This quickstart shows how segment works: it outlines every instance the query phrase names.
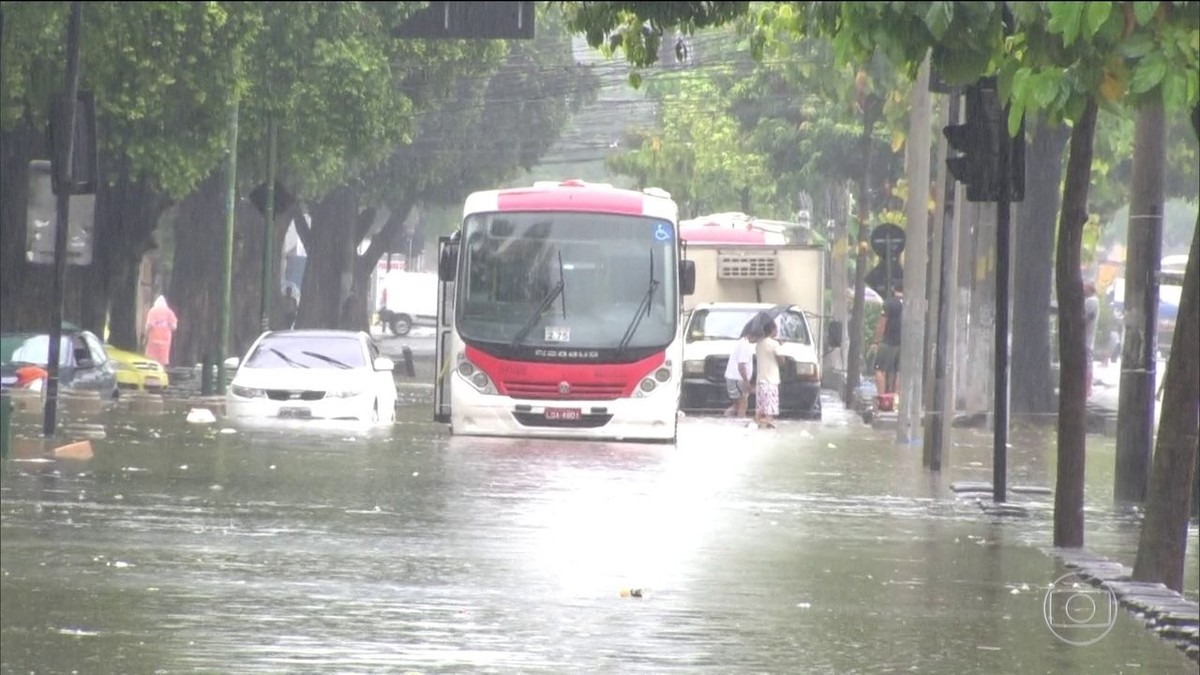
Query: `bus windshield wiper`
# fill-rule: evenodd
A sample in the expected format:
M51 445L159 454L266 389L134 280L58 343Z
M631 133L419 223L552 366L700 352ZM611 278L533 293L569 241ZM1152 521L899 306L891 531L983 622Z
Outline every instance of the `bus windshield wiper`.
M560 279L558 283L549 290L538 306L512 340L511 347L516 347L524 340L535 325L545 309L551 305L559 296L563 296L562 309L564 319L566 318L565 299L565 285L564 268L562 260L561 251L559 251L558 256Z
M618 352L624 352L637 330L643 317L650 314L653 295L660 283L654 276L654 253L652 249L650 252L650 279L647 290L640 303L632 319L623 336L618 348Z

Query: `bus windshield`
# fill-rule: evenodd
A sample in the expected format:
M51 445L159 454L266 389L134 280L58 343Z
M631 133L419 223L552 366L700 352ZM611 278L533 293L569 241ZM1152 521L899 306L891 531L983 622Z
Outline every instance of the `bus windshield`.
M469 215L464 224L460 282L456 314L457 327L463 339L537 348L572 349L636 349L667 346L675 336L678 314L675 228L669 221L642 216L575 212L507 212Z

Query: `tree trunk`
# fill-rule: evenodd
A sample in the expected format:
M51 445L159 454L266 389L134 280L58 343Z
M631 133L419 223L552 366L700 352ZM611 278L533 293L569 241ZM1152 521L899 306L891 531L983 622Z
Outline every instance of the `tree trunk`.
M411 210L415 202L411 199L407 199L396 209L391 211L391 215L380 231L375 234L367 251L356 257L354 262L353 301L350 314L347 318L349 329L370 331L370 303L371 277L383 254L395 240L397 233L404 225L407 215ZM406 270L412 270L412 255L407 257Z
M1087 205L1097 107L1095 99L1089 99L1083 114L1072 128L1056 257L1056 285L1059 308L1060 387L1057 444L1058 449L1054 521L1054 547L1082 548L1084 541L1084 497L1086 422L1084 382L1085 372L1085 353L1082 279L1080 269L1083 226L1087 219Z
M1160 582L1182 593L1190 504L1200 432L1200 354L1195 347L1200 343L1200 216L1198 218L1183 283L1178 316L1165 376L1163 403L1151 479L1133 575L1136 581Z
M1048 126L1043 118L1033 125L1033 133L1027 154L1025 199L1018 207L1014 262L1014 297L1012 355L1012 412L1016 415L1048 415L1055 412L1054 383L1052 376L1049 313L1053 287L1055 221L1058 214L1064 150L1071 131L1066 125Z
M167 297L179 320L179 326L172 343L172 363L182 365L200 363L206 354L215 355L219 346L218 323L221 292L219 274L223 252L223 238L216 233L224 232L224 170L217 169L180 203L175 226L175 249L172 275Z
M228 356L243 357L253 342L262 333L260 318L262 290L263 239L265 232L265 219L247 198L237 200L235 207L235 221L232 286L234 290L230 299L230 339Z
M863 124L861 140L862 164L863 173L859 188L857 225L858 231L858 243L856 253L855 288L851 315L846 387L843 400L848 404L853 403L862 371L863 362L863 327L865 312L865 280L868 255L871 214L870 207L870 192L874 144L872 137L875 124L882 110L882 101L873 95L868 95L863 106Z
M98 190L93 265L84 276L87 280L82 292L81 317L84 326L101 335L106 324L110 332L109 342L116 347L138 352L141 326L137 326L138 308L138 279L143 255L155 247L153 234L163 213L171 202L144 181L131 178L126 160L117 160L115 185L101 185Z
M902 313L901 362L906 365L899 372L900 411L897 428L897 442L908 443L920 435L922 410L923 370L926 350L927 286L929 237L930 157L932 108L929 88L930 66L928 55L922 63L913 90L907 158L908 197L906 206L907 232L904 267L904 309Z
M347 187L343 186L334 190L313 205L310 212L311 222L308 239L305 243L307 257L301 294L301 301L296 326L306 328L338 328L342 323L344 306L353 289L353 261L354 253L353 228L358 216L355 194Z
M1120 375L1114 496L1120 502L1142 502L1146 497L1153 441L1157 322L1164 194L1165 136L1164 110L1159 102L1142 106L1137 113L1135 130L1132 185L1127 242L1125 301L1124 306L1124 340Z

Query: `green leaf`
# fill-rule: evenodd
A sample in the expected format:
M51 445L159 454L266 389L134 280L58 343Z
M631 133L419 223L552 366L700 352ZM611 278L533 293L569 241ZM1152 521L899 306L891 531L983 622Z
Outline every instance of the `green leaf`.
M1164 108L1168 110L1176 110L1184 108L1187 103L1187 84L1186 75L1176 73L1167 75L1162 81L1162 96Z
M1086 37L1090 38L1096 35L1100 28L1110 16L1112 9L1112 3L1108 2L1088 2L1085 15L1086 29L1087 32Z
M1060 75L1054 71L1048 70L1039 74L1031 80L1031 94L1033 99L1037 105L1038 109L1044 109L1049 107L1055 100L1059 93Z
M953 18L953 2L932 2L924 18L925 23L931 33L937 40L941 40L945 34L951 23Z
M1144 25L1152 19L1160 4L1159 2L1150 2L1141 1L1132 3L1135 17L1138 25Z
M1148 92L1160 83L1166 75L1168 66L1166 59L1159 53L1152 53L1138 62L1130 82L1130 91L1136 94Z
M1078 2L1051 2L1050 6L1051 20L1049 28L1053 32L1060 32L1063 36L1064 45L1071 46L1079 36L1085 4Z
M1144 56L1158 47L1150 35L1144 32L1137 32L1130 35L1119 43L1117 47L1119 54L1124 57L1130 59L1138 59Z

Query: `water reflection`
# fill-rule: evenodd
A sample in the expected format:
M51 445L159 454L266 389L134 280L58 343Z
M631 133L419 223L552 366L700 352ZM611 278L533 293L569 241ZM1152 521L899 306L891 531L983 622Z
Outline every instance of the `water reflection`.
M946 494L949 481L990 479L990 433L960 433L944 476L931 476L920 467L920 445L896 446L891 433L846 423L828 406L829 424L784 423L777 432L758 431L723 419L686 419L677 446L446 437L423 406L401 409L401 421L377 434L289 427L231 433L166 417L152 424L130 418L114 419L89 465L8 463L0 480L0 670L16 672L365 672L696 672L1195 673L1195 666L1122 613L1111 635L1089 648L1072 647L1057 640L1042 623L1043 590L1062 570L1037 548L1049 542L1049 515L1036 510L1026 519L999 518ZM1104 444L1089 450L1089 543L1128 552L1132 524L1104 503ZM1054 484L1045 433L1015 433L1010 483ZM641 588L643 598L621 597L622 588Z

